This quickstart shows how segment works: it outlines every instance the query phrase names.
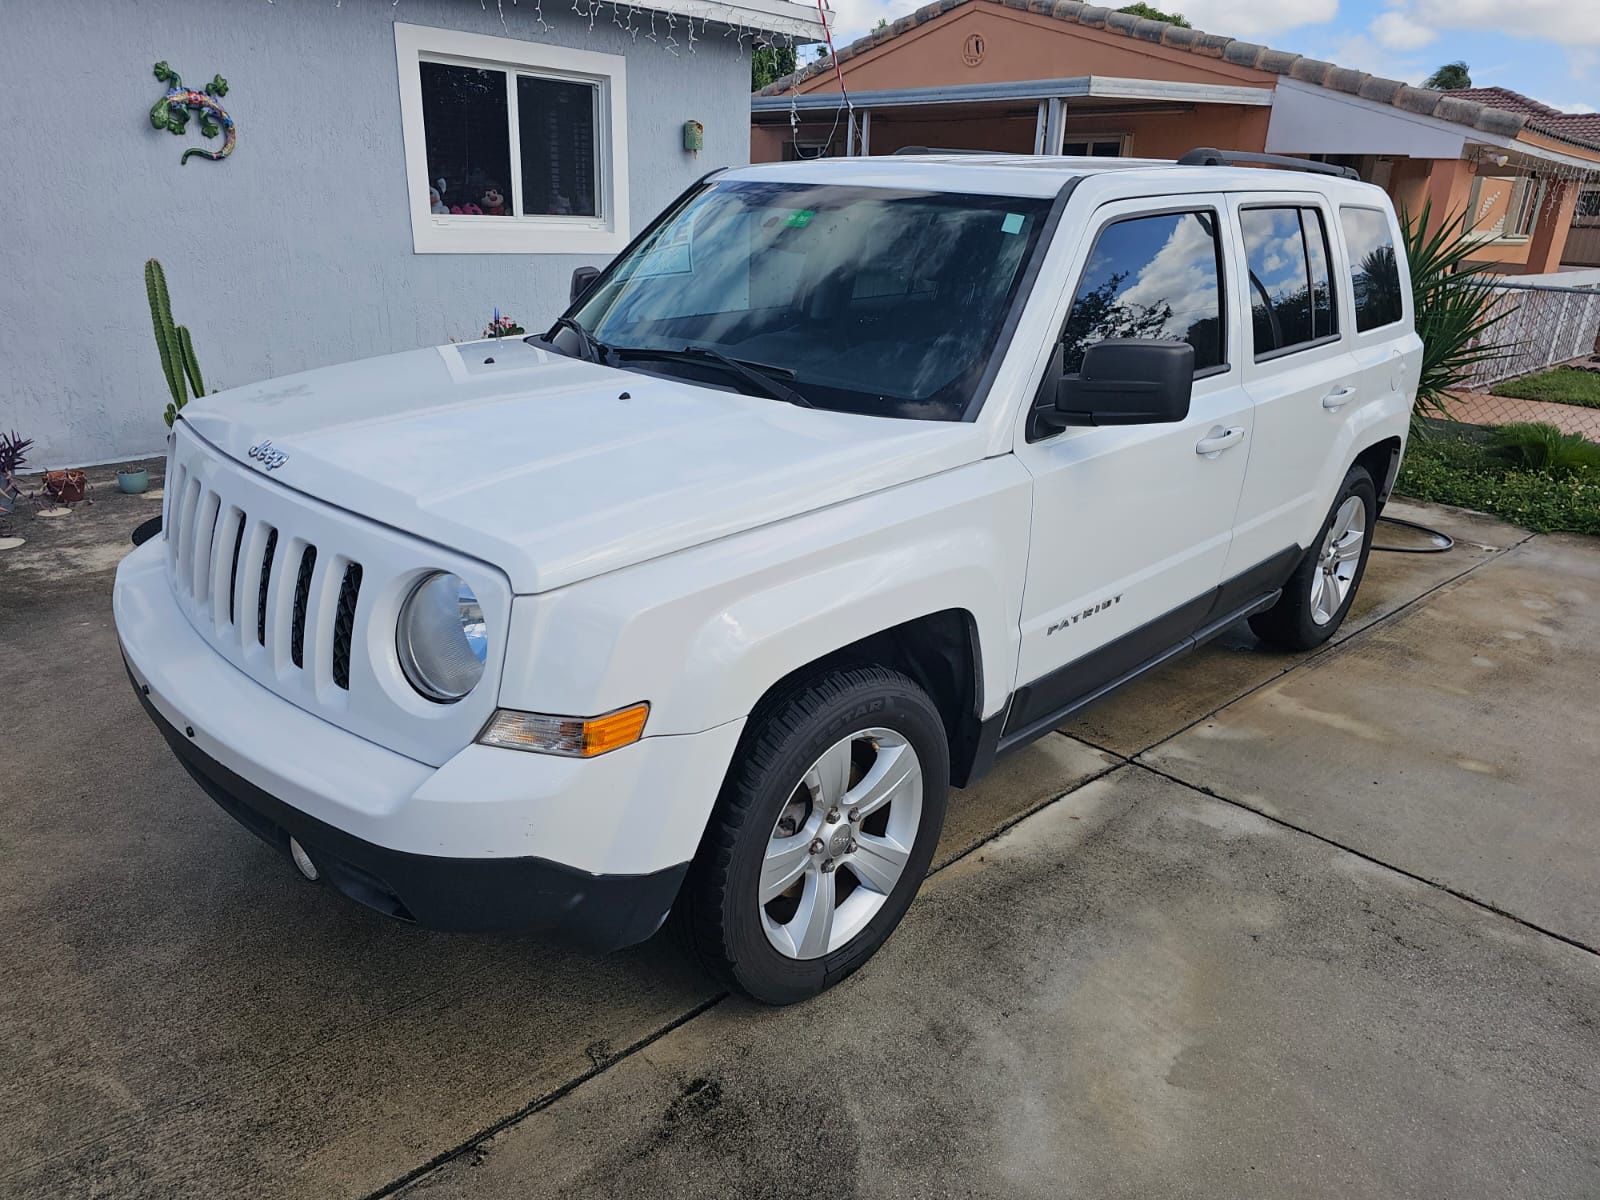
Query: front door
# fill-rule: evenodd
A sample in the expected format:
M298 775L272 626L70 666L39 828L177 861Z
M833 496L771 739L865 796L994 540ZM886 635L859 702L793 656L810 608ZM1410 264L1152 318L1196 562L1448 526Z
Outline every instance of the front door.
M1026 734L1081 698L1094 694L1152 658L1178 646L1210 616L1231 540L1253 434L1252 405L1242 386L1239 329L1228 299L1239 294L1231 227L1222 196L1187 197L1180 206L1153 200L1120 202L1100 208L1081 254L1076 287L1062 334L1065 370L1076 370L1087 344L1113 337L1183 338L1195 346L1196 377L1189 415L1180 422L1118 427L1075 427L1056 432L1031 428L1016 452L1035 480L1031 543L1023 603L1017 688L1005 728L1006 737Z

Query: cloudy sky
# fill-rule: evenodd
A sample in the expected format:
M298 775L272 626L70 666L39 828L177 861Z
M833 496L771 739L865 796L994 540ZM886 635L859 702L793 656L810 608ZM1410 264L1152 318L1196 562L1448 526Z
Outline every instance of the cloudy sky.
M1439 63L1465 59L1477 86L1507 86L1569 111L1600 110L1600 0L1171 0L1155 0L1157 7L1181 12L1196 28L1255 41L1381 75L1419 83ZM893 20L920 7L924 0L829 0L836 14L835 41L840 46L870 29L881 16Z

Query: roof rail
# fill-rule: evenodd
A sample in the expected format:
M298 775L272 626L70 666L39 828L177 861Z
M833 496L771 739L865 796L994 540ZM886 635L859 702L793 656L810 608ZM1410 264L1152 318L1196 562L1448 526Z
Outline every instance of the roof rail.
M1221 150L1209 147L1191 149L1176 160L1178 165L1203 166L1234 165L1260 165L1356 180L1360 180L1359 173L1352 168L1282 155Z
M892 152L891 156L906 155L928 155L932 154L951 155L994 155L1002 153L997 151L977 149L969 149L944 148L921 146L904 146Z

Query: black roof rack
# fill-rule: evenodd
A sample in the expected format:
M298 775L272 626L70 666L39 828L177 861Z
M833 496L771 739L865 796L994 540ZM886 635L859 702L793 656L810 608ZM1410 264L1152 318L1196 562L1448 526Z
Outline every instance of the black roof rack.
M1175 161L1179 165L1196 166L1243 165L1261 165L1360 181L1358 172L1349 167L1286 156L1260 153L1225 151L1209 147L1191 149Z

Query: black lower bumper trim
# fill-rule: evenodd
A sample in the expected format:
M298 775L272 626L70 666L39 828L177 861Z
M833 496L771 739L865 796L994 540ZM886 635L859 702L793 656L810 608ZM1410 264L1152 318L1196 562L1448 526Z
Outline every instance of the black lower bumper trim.
M291 836L305 848L322 879L348 897L385 914L432 929L452 931L527 931L590 950L605 952L646 940L660 926L674 902L688 863L644 875L596 875L536 857L462 859L406 853L372 844L286 804L201 751L186 733L172 725L155 709L129 667L129 675L144 708L189 774L229 814L287 857Z

